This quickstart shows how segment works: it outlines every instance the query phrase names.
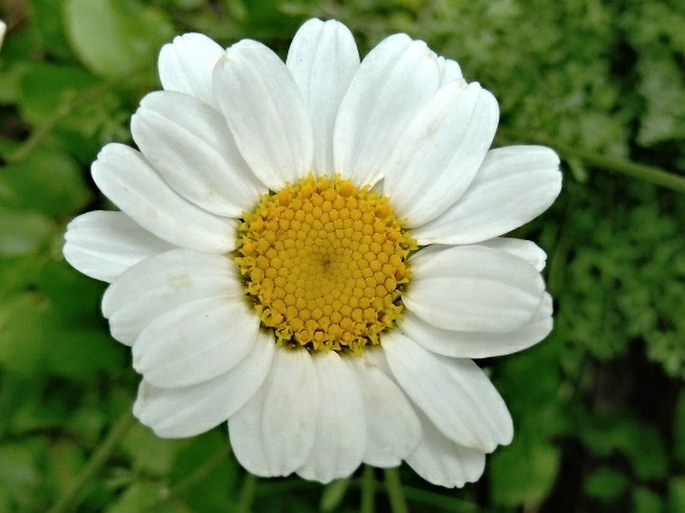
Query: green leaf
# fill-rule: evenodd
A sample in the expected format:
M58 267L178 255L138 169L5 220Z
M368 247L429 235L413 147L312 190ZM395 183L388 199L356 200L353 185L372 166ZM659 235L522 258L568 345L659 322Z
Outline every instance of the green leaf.
M33 210L51 217L55 217L74 213L84 208L91 198L91 194L82 176L79 166L67 155L58 151L38 150L23 162L5 167L0 175L0 206L5 206L17 210Z
M25 255L36 252L47 240L51 233L54 227L51 221L40 214L28 212L21 212L7 209L0 207L0 256L18 256Z
M585 491L590 495L604 501L611 501L616 499L623 494L624 494L629 484L628 478L622 473L614 469L607 467L600 467L591 474L587 479L584 484Z
M62 316L51 301L38 293L27 293L0 307L0 331L3 335L0 339L0 361L10 370L24 376L35 376L45 374L60 376L73 379L87 379L97 372L119 366L123 358L122 349L112 341L104 330L75 326Z
M16 506L8 511L38 511L42 509L44 497L41 497L40 488L42 478L39 460L39 453L45 449L45 442L33 439L18 443L0 445L0 483L7 486L10 496Z
M134 0L65 0L64 5L64 13L68 37L75 52L83 63L92 71L100 75L111 77L122 76L139 68L146 67L154 68L156 56L162 44L170 39L174 32L171 22L163 12Z
M60 2L54 2L54 0L31 0L32 8L35 22L40 38L43 51L49 55L58 57L62 59L69 59L73 57L71 53L65 37L63 24L61 17L61 7Z
M52 445L50 454L52 458L50 465L50 475L47 477L53 482L53 486L58 492L59 497L67 492L76 482L79 475L85 463L85 457L83 449L71 440L65 439L57 439Z
M632 492L633 513L662 513L663 509L663 503L662 499L659 495L644 487L638 487Z
M39 62L30 65L23 74L20 81L21 93L19 104L25 119L33 123L41 123L53 116L55 112L65 103L99 82L96 77L79 67Z
M100 305L105 286L102 282L97 281L83 275L71 267L59 254L43 264L42 268L34 274L33 278L43 294L52 302L56 310L69 322L76 323L79 328L86 328L97 329L107 333L107 323L102 319Z
M584 420L578 434L583 443L596 455L606 457L617 451L626 456L638 478L645 480L655 479L665 476L668 469L668 457L660 433L655 429L644 425L626 414L613 414L599 415L595 413Z
M147 511L154 505L163 494L163 490L160 484L145 482L135 482L113 503L106 508L105 513L137 513Z
M667 502L668 506L667 510L670 512L681 512L685 511L685 475L680 475L670 480L668 491L668 500Z
M674 435L674 448L675 456L682 465L685 465L685 391L681 391L677 403L674 418L674 427L673 431Z
M490 463L492 479L491 484L491 491L494 502L504 506L534 505L542 501L547 495L554 483L559 470L560 460L559 450L551 444L539 440L531 441L519 438L515 443L496 452L491 459Z
M139 471L147 475L162 476L166 475L171 469L177 453L181 448L181 444L172 440L165 440L158 437L149 429L139 424L130 429L122 443L123 450L130 456L134 469Z
M232 489L237 491L241 479L242 473L238 471L238 463L231 457L226 438L224 425L223 429L216 429L201 436L184 441L176 440L173 450L176 457L170 472L170 482L177 486L191 475L195 475L199 470L204 469L209 462L224 455L218 467L214 467L209 474L204 474L201 481L181 492L178 497L188 504L192 504L196 511L226 511L226 496ZM237 499L237 494L231 496Z
M641 479L646 480L659 478L664 476L668 469L668 458L662 441L658 432L654 429L643 425L632 419L627 419L618 424L612 431L613 438L617 449L625 454L628 458L636 475Z

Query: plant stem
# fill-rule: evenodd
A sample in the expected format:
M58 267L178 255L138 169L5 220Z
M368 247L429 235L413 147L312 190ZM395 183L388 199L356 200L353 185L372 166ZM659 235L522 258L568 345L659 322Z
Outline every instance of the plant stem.
M190 474L180 481L148 508L148 510L153 510L181 495L201 481L222 464L228 460L227 454L223 452L219 452L214 457L198 467Z
M405 498L397 467L384 470L386 492L388 496L392 513L409 513L409 511Z
M54 129L76 110L89 104L99 99L111 90L133 80L137 80L145 70L135 70L131 73L126 75L113 78L98 84L86 91L78 95L74 95L58 107L44 123L33 131L27 140L12 153L5 156L5 161L10 164L15 164L21 162L30 156L33 151L51 134Z
M134 418L129 407L127 408L114 425L112 429L95 451L83 471L74 484L57 502L47 513L64 513L72 511L77 505L80 499L79 495L86 486L98 473L109 459L119 443L134 423Z
M256 495L258 482L256 477L252 474L248 473L244 480L241 488L239 502L235 513L249 513Z
M477 505L464 500L426 490L407 486L404 489L406 496L414 502L423 504L430 507L433 512L435 508L452 513L479 513L480 511Z
M576 158L593 167L621 174L685 194L685 177L665 170L658 167L634 162L626 159L608 156L573 146L547 137L528 134L519 134L503 130L501 134L508 139L526 140L538 144L549 146L555 149L566 158Z
M373 466L365 465L360 485L361 489L361 500L360 513L374 513L375 493L376 484Z

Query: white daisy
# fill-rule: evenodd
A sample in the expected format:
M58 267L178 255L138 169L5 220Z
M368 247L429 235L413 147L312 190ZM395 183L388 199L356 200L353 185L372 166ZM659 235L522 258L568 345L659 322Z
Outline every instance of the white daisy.
M362 463L391 468L404 461L429 482L450 487L477 480L484 469L485 454L512 440L512 421L502 398L472 359L507 354L536 344L550 332L552 305L540 274L546 254L532 242L499 237L542 213L558 195L562 183L556 153L544 147L516 146L490 150L498 119L497 101L477 83L466 83L456 62L436 55L425 44L398 33L382 41L361 63L351 32L339 22L312 19L295 34L285 65L267 46L245 39L225 50L201 34L185 34L162 48L158 62L163 90L146 95L131 123L137 150L121 144L105 145L91 168L95 184L122 211L85 213L68 225L64 257L83 274L111 283L101 304L114 338L132 347L134 368L143 376L133 413L161 437L195 436L227 420L232 448L243 467L260 476L298 475L323 482L349 475Z

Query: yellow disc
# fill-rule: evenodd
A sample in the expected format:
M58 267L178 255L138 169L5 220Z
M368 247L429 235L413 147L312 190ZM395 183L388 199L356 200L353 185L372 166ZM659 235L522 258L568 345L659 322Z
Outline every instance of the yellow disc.
M253 212L244 214L244 220L238 228L238 246L235 257L246 291L265 328L273 329L278 343L290 347L302 346L311 351L330 350L358 353L368 344L379 344L379 333L393 327L403 310L402 294L411 276L407 261L409 253L418 247L408 231L395 216L387 198L338 178L306 178L276 193L263 196Z

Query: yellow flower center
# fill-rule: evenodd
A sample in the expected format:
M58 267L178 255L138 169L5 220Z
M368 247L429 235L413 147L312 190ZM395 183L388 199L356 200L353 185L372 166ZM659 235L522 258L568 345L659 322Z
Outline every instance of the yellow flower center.
M264 195L252 213L244 213L244 220L238 228L238 246L235 257L246 292L265 327L273 330L279 344L290 347L304 347L311 351L328 350L358 353L368 344L378 344L380 332L392 327L403 311L402 295L410 276L407 260L409 253L417 247L409 232L395 216L387 198L336 177L313 178L309 177L274 194Z

